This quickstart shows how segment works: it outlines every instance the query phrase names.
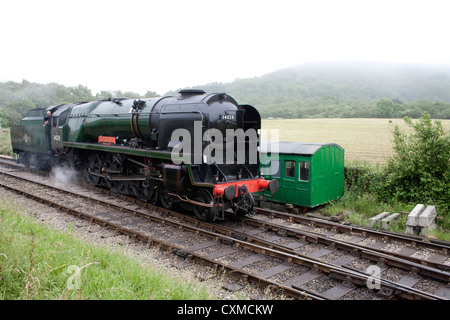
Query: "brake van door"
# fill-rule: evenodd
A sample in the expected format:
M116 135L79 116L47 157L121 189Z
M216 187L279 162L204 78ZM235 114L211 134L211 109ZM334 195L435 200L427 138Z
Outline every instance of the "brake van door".
M297 171L298 171L296 162L294 157L284 157L283 161L281 161L281 173L282 181L283 193L282 197L284 202L294 204L296 201L296 191L297 187L296 185L298 180Z

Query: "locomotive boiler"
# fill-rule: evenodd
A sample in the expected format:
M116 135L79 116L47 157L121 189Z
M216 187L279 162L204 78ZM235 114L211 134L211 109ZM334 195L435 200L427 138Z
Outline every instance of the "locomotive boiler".
M48 108L31 110L20 124L11 127L12 147L21 163L49 168L55 165L63 165L79 170L90 184L106 187L116 192L133 196L152 202L159 202L163 207L170 209L177 205L193 211L199 220L224 220L226 211L241 215L252 212L254 203L252 193L266 190L276 192L279 183L275 180L269 181L261 177L259 171L259 132L261 125L260 113L251 105L240 105L230 96L224 93L207 94L201 90L180 90L178 97L171 96L141 99L119 98L53 106ZM52 116L50 128L43 127L44 113L51 110Z

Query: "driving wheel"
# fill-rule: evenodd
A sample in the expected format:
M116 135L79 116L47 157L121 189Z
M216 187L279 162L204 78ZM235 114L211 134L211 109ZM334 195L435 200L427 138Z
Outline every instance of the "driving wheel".
M197 218L202 221L208 221L213 220L214 216L214 200L211 194L208 190L204 189L199 189L201 190L196 191L193 200L197 202L203 203L208 205L210 206L196 205L195 205L194 209L194 213Z

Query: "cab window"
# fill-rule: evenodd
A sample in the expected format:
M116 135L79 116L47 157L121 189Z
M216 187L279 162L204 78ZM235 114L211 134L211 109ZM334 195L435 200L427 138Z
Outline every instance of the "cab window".
M59 119L59 123L58 125L60 126L64 124L67 120L70 109L68 109L64 111L60 114Z

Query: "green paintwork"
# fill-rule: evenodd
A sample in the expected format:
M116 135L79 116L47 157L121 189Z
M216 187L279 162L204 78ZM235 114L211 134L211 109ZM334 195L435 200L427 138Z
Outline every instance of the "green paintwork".
M306 154L301 154L301 147L294 152L288 153L279 153L279 172L270 174L263 170L263 176L267 179L277 179L279 182L279 188L277 192L273 194L273 200L277 202L288 203L300 206L309 207L313 207L341 198L343 194L344 178L344 149L337 145L333 144L316 144L318 149L313 152L306 152ZM301 181L299 176L300 172L299 168L300 162L307 162L309 165L309 177L308 181ZM295 162L295 166L294 177L286 176L286 161L291 161ZM265 152L260 153L261 163L266 163L268 158ZM267 190L264 197L269 200L271 195Z
M11 143L14 150L25 150L33 152L42 153L48 152L45 137L45 128L43 127L44 119L43 111L41 116L26 117L22 119L20 124L15 125L11 125Z
M117 153L132 155L146 157L157 158L169 160L171 159L171 153L167 151L156 151L152 150L152 151L144 149L137 149L128 147L120 146L109 146L96 143L90 143L68 142L64 141L63 144L65 147L69 147L81 149L86 149L90 150L110 152Z
M67 140L73 142L96 142L98 136L118 136L122 139L129 139L134 138L132 125L133 121L132 116L137 117L136 123L140 132L144 138L150 138L149 121L150 112L154 104L159 100L155 99L146 99L147 102L139 112L132 111L133 99L127 99L117 103L110 101L97 101L74 106L71 112L68 123L69 132Z

